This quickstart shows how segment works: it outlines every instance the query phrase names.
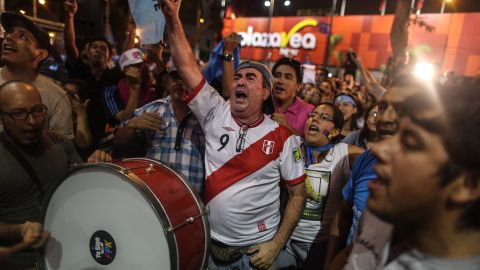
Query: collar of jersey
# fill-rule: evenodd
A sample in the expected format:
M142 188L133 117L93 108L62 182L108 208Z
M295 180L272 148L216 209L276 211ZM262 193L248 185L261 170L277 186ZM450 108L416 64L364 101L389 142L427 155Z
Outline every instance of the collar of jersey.
M262 113L259 118L259 119L254 122L255 123L250 124L246 124L244 123L239 119L232 114L232 116L235 121L240 127L245 128L251 128L255 127L259 125L263 122L264 118L264 114Z

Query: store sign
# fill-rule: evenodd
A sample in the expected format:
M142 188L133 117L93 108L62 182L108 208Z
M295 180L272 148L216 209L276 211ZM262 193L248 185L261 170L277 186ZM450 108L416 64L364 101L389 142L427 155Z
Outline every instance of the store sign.
M254 47L265 48L269 47L274 48L286 48L288 46L294 49L316 49L316 36L312 33L307 33L303 34L298 32L302 29L309 26L316 27L319 23L313 19L306 19L294 25L288 32L275 32L271 33L261 32L255 32L252 26L248 26L246 32L238 32L242 37L241 47Z

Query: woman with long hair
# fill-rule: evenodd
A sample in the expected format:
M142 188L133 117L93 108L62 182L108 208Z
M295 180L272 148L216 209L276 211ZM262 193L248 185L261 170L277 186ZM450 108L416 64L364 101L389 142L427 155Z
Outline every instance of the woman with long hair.
M310 113L304 131L304 140L302 144L302 150L305 163L307 195L307 203L300 220L295 229L282 255L277 262L278 269L292 269L290 267L308 269L321 269L326 252L329 228L338 206L342 198L341 191L348 178L355 159L364 151L360 148L340 142L340 135L343 124L343 116L340 110L330 103L322 103Z
M362 148L366 150L370 148L369 145L376 140L377 136L376 134L375 119L378 112L378 108L377 104L373 104L368 108L364 117L365 119L365 124L361 130L357 130L352 132L341 141L348 144L355 145Z

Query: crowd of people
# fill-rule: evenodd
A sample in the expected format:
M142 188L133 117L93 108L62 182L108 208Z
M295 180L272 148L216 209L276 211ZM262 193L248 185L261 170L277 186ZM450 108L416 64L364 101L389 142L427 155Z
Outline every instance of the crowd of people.
M144 157L162 162L182 174L209 209L210 248L207 268L215 269L480 269L480 165L480 85L476 82L425 82L408 73L399 75L388 85L381 85L351 50L343 74L330 76L328 70L318 67L314 81L303 83L303 66L297 59L281 57L272 67L247 59L235 64L240 48L237 35L233 33L224 39L217 60L222 63L220 77L211 80L193 54L179 18L180 0L158 1L166 20L166 43L127 48L114 63L112 44L103 37L92 38L80 51L76 44L74 18L78 8L76 0L66 0L65 5L65 50L68 79L59 84L38 72L40 65L49 57L58 57L45 31L23 15L8 11L1 14L1 23L6 32L2 45L0 75L0 269L34 269L41 261L35 251L48 241L49 232L42 229L40 207L45 201L44 195L68 174L72 165L87 162L111 162L113 158ZM172 61L166 59L166 47Z

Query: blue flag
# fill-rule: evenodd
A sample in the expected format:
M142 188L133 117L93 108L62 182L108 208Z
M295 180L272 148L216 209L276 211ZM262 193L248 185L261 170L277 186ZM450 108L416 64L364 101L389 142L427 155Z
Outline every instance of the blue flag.
M164 31L165 23L165 18L161 10L157 0L128 0L131 12L135 22L140 32L140 39L143 44L155 44L162 40Z
M216 78L221 78L223 74L223 62L222 58L223 52L223 41L222 41L210 52L209 61L207 68L203 70L203 74L206 80L210 83ZM238 68L240 61L240 44L233 50L233 56L234 72Z

